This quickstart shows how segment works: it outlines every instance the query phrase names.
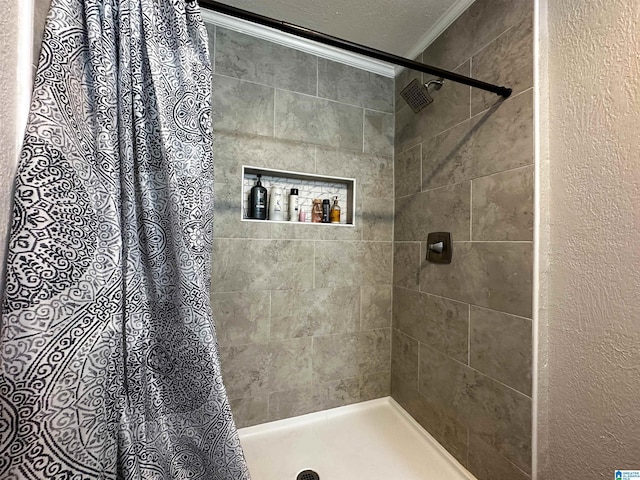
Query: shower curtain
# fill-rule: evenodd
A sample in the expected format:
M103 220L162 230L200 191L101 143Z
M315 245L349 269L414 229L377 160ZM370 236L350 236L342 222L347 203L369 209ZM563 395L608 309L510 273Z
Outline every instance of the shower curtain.
M249 477L223 384L208 294L212 217L212 177L211 77L205 30L196 3L183 0L53 0L47 22L26 134L17 173L3 300L0 339L0 479L170 479L243 480Z

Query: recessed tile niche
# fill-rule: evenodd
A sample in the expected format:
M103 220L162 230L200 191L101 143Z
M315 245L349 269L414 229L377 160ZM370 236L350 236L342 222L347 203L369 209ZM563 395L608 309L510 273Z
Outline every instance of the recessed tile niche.
M355 178L324 176L306 173L269 169L252 166L242 166L242 208L241 215L242 221L257 222L287 223L305 225L325 226L329 225L354 227L355 186ZM249 218L249 197L251 189L257 183L257 175L261 175L261 183L267 190L267 194L270 202L272 188L279 187L284 191L284 213L285 221L261 220ZM340 224L322 223L311 223L311 217L312 203L314 199L329 199L332 205L334 197L338 197L338 203L341 208ZM298 189L299 209L305 212L306 222L294 222L288 221L288 210L289 194L292 188Z

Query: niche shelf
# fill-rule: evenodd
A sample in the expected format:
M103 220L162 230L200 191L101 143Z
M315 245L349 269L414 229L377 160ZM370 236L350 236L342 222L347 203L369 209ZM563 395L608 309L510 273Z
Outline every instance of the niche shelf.
M341 226L354 227L354 211L356 203L355 195L356 189L356 179L351 178L321 175L272 169L242 165L242 202L241 217L242 221L255 222L283 223L299 225L330 226ZM256 184L258 174L262 175L261 181L263 186L267 189L267 195L270 200L271 188L277 186L283 189L285 202L284 211L287 221L289 194L291 188L297 188L299 192L299 208L305 212L306 222L297 222L249 219L249 196L251 188ZM316 198L329 199L332 205L334 196L338 196L338 202L341 208L341 224L329 223L311 223L311 216L312 200Z

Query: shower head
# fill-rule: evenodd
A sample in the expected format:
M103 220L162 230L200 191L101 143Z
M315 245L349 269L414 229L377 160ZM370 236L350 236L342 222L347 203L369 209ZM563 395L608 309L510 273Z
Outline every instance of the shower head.
M424 84L415 79L414 79L401 91L401 95L405 101L412 109L415 114L434 101L429 92L429 86L434 85L434 90L439 90L443 84L443 79L432 80Z

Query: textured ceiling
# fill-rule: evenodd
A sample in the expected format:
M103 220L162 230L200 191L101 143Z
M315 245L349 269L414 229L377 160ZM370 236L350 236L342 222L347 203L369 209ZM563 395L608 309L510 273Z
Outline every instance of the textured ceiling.
M461 1L459 0L353 0L349 1L339 0L222 0L223 3L281 20L399 55L405 56L424 38L425 34L440 24L448 11Z

